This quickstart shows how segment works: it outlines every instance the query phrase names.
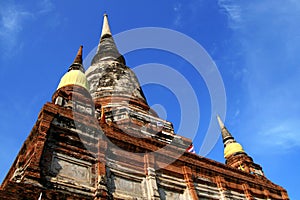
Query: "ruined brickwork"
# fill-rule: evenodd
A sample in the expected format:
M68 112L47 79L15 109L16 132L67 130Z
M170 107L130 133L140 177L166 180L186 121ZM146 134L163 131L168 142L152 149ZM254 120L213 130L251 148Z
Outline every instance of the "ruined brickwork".
M255 163L252 159L234 139L218 117L225 149L226 164L220 163L185 150L191 145L191 140L175 134L172 123L159 118L155 112L149 108L136 76L126 64L123 56L119 54L109 29L107 16L104 16L102 33L97 52L88 70L84 72L82 65L82 47L80 48L74 61L67 73L63 76L59 85L52 97L52 101L45 104L39 113L37 121L17 156L1 186L0 193L0 199L94 199L167 199L174 200L207 199L212 200L225 199L232 200L257 199L288 200L289 198L285 189L273 183L264 176L261 166Z

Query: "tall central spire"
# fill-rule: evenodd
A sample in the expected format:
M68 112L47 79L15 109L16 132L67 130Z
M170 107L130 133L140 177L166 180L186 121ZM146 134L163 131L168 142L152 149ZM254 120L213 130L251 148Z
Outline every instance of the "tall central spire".
M105 36L109 36L111 37L112 35L110 29L110 27L108 21L108 17L106 13L104 14L103 23L101 35L101 38L104 38Z
M108 16L104 13L102 29L97 51L91 63L91 66L87 69L86 73L90 86L90 92L96 104L101 104L101 106L116 104L134 104L142 107L148 109L149 107L147 104L146 100L137 78L133 71L128 67L126 65L124 57L120 54L114 41L109 24Z
M103 20L103 24L101 33L100 42L99 41L97 52L92 61L92 64L102 61L108 60L115 61L119 62L125 65L126 63L124 58L119 52L114 41L111 33L107 14L104 14Z

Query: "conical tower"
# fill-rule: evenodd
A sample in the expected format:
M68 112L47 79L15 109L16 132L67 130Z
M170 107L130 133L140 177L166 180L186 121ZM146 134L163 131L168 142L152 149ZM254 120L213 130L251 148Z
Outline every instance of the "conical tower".
M39 114L37 121L28 137L24 143L16 159L2 184L0 191L1 199L91 199L95 193L95 185L97 178L96 174L100 164L96 160L98 151L96 147L98 144L97 137L100 137L101 133L98 122L95 118L94 106L92 98L89 92L88 82L82 64L82 45L80 47L74 61L61 79L55 92L52 97L52 101L45 104ZM1 193L2 190L9 191L14 191L9 193Z
M263 174L262 167L259 165L253 162L253 159L249 156L247 154L240 143L236 142L236 141L232 135L228 130L219 116L217 116L217 118L221 131L224 147L224 157L226 160L226 164L228 165L253 174L264 176Z
M39 199L43 200L62 199L98 200L115 199L150 199L154 200L167 199L197 200L202 199L289 199L286 190L262 176L261 167L253 162L240 145L234 139L219 117L225 149L226 165L187 151L192 149L191 140L175 134L171 123L160 118L150 110L136 77L132 71L125 65L125 61L118 51L112 37L107 18L105 14L98 51L85 75L82 63L82 47L80 47L74 61L61 79L52 97L52 102L47 102L40 111L37 121L17 156L0 188L0 198L13 200L30 199Z
M234 155L239 154L246 154L242 146L237 142L236 142L234 138L231 134L227 129L219 116L217 116L218 121L221 131L223 141L224 145L224 156L227 160L230 156Z
M143 128L148 132L157 133L162 131L173 136L174 132L172 123L166 121L159 118L157 114L149 107L138 80L135 74L126 64L124 57L119 52L114 41L108 21L108 16L104 13L102 30L97 51L92 61L90 66L85 73L90 86L90 92L95 104L96 111L96 115L100 122L106 122L110 124L118 124L119 128L128 130L128 126L135 125L140 129Z
M94 116L94 110L95 110L92 98L89 92L89 85L86 77L84 73L84 69L82 63L82 52L83 46L80 47L74 60L67 72L61 79L58 86L56 91L53 95L52 100L55 104L68 108L74 109L74 110L89 114Z
M148 106L144 95L137 78L133 71L127 66L124 58L119 52L117 48L111 33L108 21L108 16L105 14L103 18L103 23L102 30L97 52L92 61L91 66L87 69L86 74L88 80L90 85L90 91L93 98L97 108L102 106L107 107L124 105L128 107L135 107L139 108L143 110L149 110L149 106Z

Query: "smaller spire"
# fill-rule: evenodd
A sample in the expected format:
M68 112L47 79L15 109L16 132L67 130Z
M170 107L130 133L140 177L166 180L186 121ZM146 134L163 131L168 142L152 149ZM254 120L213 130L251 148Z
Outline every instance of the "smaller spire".
M82 54L83 46L81 45L78 50L77 54L73 62L74 63L78 64L82 64Z
M237 153L245 153L242 146L238 143L236 142L234 138L231 134L227 129L224 124L224 123L221 119L219 115L217 115L217 119L221 130L223 141L224 147L224 156L226 159L230 156Z
M82 54L83 48L82 44L79 48L75 58L71 66L69 67L68 71L75 70L79 70L83 72L84 72L84 69L82 63Z
M230 132L229 132L225 126L223 121L221 119L219 115L217 115L217 119L221 130L224 146L225 145L229 142L231 142L235 141L233 137Z
M105 36L112 36L110 29L110 27L108 21L108 15L105 13L103 17L103 24L102 28L101 37L102 38Z
M219 115L217 115L217 119L220 127L222 130L225 126Z

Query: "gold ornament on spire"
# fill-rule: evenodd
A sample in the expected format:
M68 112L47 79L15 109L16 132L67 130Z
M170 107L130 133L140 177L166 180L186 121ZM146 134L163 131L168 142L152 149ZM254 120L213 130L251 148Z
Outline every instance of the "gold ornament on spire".
M224 123L219 116L220 115L217 115L217 119L221 130L224 146L224 156L226 159L230 156L239 153L246 153L241 145L242 144L237 143L234 138L231 134L227 129L224 124Z
M89 90L89 87L87 79L84 73L84 70L82 64L82 52L83 46L80 46L80 47L75 58L73 63L69 68L68 72L62 77L59 84L57 88L57 90L65 86L70 85L77 85L83 87L88 90Z

